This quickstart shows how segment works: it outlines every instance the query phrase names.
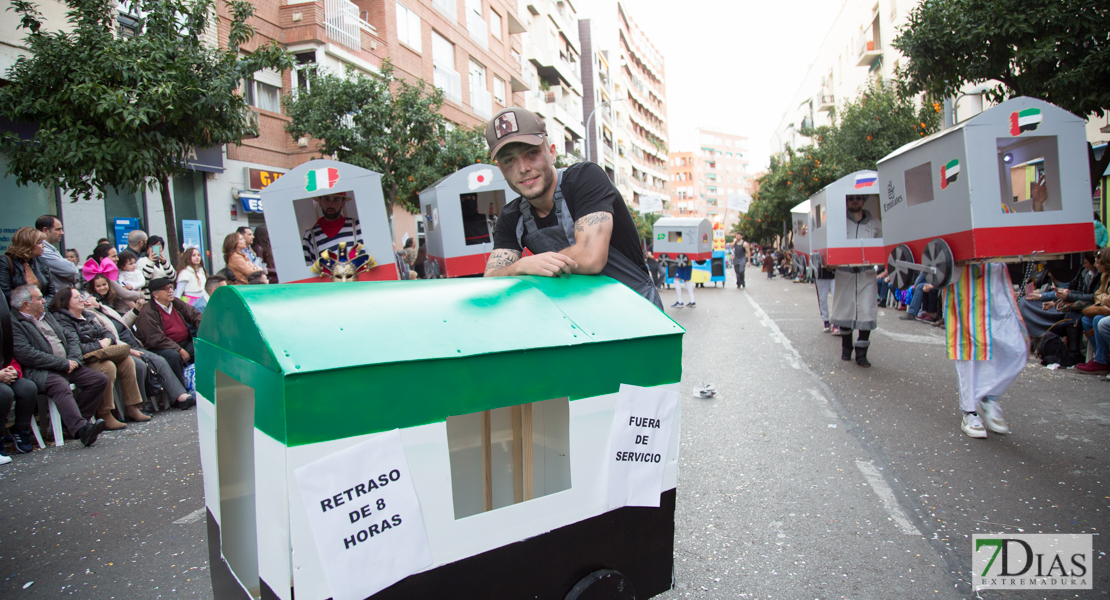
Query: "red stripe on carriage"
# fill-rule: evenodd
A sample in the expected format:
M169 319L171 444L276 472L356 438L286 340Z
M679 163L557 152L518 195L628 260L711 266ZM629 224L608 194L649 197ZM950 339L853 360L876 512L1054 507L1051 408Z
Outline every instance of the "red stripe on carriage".
M984 228L931 237L905 242L911 249L916 260L920 261L924 247L933 239L944 239L949 245L956 261L965 260L1023 256L1029 256L1034 253L1059 254L1094 251L1096 247L1093 222L1066 224ZM887 257L897 245L888 245L885 249Z
M379 265L366 272L359 274L357 281L395 281L400 279L395 264L391 262L388 264ZM326 277L314 277L282 283L316 283L329 282L332 280Z
M710 252L695 253L697 254L685 253L691 261L698 261L711 259L713 252L709 251ZM657 260L663 254L667 254L672 259L677 259L678 254L684 254L680 252L654 252L654 256Z

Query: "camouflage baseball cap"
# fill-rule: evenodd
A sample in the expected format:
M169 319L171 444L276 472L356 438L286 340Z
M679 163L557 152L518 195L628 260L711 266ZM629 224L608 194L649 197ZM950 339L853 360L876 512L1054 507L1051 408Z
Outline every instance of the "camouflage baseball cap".
M532 112L520 107L510 107L502 110L489 121L486 127L486 137L487 143L490 148L490 157L495 160L499 150L507 144L515 142L519 142L535 146L542 145L546 134L546 125L544 121Z

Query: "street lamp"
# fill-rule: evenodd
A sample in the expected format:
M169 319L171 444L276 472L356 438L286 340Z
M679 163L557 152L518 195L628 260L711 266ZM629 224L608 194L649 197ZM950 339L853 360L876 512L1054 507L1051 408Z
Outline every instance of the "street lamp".
M623 97L615 100L607 100L600 103L592 110L587 119L585 126L586 131L585 142L585 157L587 161L591 160L590 149L590 136L592 132L590 126L594 115L598 109L604 106L612 104L623 100Z

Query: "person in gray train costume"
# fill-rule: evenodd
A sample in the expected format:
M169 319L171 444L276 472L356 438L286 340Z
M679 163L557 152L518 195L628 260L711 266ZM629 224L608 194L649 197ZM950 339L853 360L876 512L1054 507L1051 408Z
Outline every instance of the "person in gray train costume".
M862 367L870 367L871 363L867 359L870 331L877 327L877 275L874 267L840 267L836 269L831 322L842 330L842 360L851 361L854 349L856 364ZM847 195L847 239L865 239L882 237L881 222L863 207L867 195ZM853 330L858 330L858 338L854 339Z

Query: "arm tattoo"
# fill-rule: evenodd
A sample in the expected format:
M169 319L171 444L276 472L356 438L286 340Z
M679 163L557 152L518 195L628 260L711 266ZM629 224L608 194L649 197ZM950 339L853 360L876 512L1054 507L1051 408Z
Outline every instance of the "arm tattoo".
M595 213L592 213L581 218L576 221L575 228L576 233L585 231L585 228L595 226L611 219L612 218L610 214L606 212L599 212Z
M492 252L488 260L485 270L486 275L491 272L511 265L521 258L523 252L510 249L499 249Z

